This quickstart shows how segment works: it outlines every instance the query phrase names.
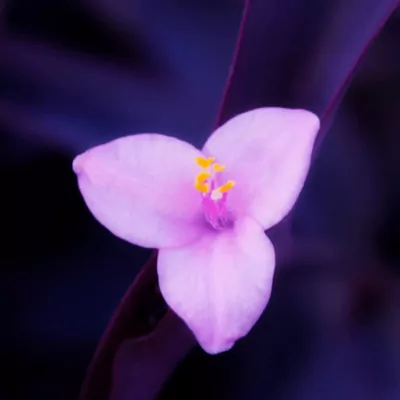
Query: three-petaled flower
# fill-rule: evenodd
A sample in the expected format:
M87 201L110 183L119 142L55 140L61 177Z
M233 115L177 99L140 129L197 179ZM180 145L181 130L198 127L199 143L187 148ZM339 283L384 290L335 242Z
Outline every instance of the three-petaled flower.
M140 134L124 137L86 151L74 160L73 167L78 177L79 187L87 205L97 220L118 237L140 246L159 249L157 267L161 291L167 303L188 325L205 351L215 353L227 350L240 338L247 334L258 319L269 301L275 265L274 247L263 231L280 221L292 208L304 184L319 123L318 118L309 111L274 108L261 108L238 115L217 129L209 138L201 151L178 139L158 134Z

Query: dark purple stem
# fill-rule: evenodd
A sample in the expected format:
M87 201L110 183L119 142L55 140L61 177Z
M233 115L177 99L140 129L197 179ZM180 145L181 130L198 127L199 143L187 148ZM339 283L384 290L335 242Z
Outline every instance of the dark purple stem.
M323 136L360 60L381 28L398 5L398 0L304 0L247 0L240 29L232 66L221 106L217 126L237 114L258 107L273 106L306 108L311 110L321 117L323 124L320 140ZM157 285L156 254L154 254L128 291L108 326L95 354L82 389L81 400L122 400L126 399L147 400L155 398L176 366L197 343L188 329L172 311L167 311L158 323L153 322L154 314L148 305L163 303Z

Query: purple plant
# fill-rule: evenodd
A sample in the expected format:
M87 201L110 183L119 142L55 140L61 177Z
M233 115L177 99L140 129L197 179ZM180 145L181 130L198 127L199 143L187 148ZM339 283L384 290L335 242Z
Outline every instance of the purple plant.
M174 138L158 134L141 134L121 138L89 150L76 158L73 165L78 177L80 189L88 207L96 218L115 235L137 245L159 249L157 265L160 288L167 303L187 324L204 350L212 354L230 349L237 340L246 335L258 319L269 301L275 265L275 251L264 231L277 223L290 211L302 188L308 171L314 141L319 128L319 119L309 111L275 108L262 108L239 115L224 124L213 133L200 151L189 144Z

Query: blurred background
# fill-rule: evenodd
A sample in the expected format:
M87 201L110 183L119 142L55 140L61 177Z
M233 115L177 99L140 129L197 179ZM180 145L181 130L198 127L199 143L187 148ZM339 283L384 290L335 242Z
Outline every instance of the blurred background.
M14 0L0 6L0 156L2 244L0 248L1 286L6 296L0 353L16 367L18 399L76 399L89 361L113 311L151 252L116 239L93 219L81 199L71 167L73 157L89 147L120 136L138 132L157 132L173 135L200 147L214 127L232 60L243 11L243 2L238 0L134 0L35 0ZM292 400L332 399L394 400L400 398L400 56L400 13L397 9L369 49L360 64L313 163L305 188L285 228L291 246L280 246L279 235L271 231L279 260L271 302L256 327L231 352L210 358L197 349L190 353L170 379L159 399L274 399Z

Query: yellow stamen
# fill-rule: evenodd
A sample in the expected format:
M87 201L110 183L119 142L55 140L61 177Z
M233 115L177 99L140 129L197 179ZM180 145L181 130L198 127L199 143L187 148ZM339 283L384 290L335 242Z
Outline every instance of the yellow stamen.
M196 163L201 167L203 168L207 168L214 162L215 158L212 157L208 158L201 157L197 157L196 159Z
M214 171L217 172L221 172L225 169L225 165L220 164L216 163L213 166Z
M228 180L225 184L219 187L218 188L217 190L222 193L228 192L230 190L235 186L235 181L231 180Z
M209 192L209 185L205 183L200 183L196 182L194 185L194 186L200 193L204 193L204 194Z
M203 184L210 176L211 174L209 172L203 171L196 176L195 182L199 184Z

